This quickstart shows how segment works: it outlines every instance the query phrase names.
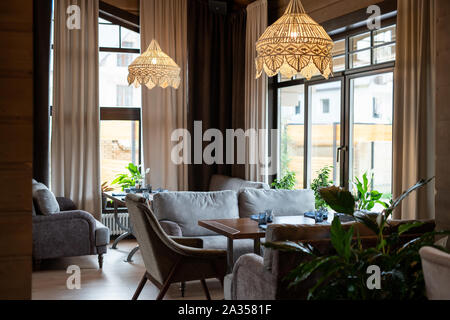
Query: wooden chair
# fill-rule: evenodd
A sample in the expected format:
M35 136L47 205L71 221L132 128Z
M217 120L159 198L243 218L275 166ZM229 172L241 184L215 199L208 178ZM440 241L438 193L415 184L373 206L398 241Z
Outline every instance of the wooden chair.
M137 238L146 269L146 271L132 299L136 300L139 296L148 279L160 289L157 300L162 300L168 289L172 283L200 280L206 297L210 301L210 295L205 280L209 278L218 278L223 286L223 280L226 273L227 260L227 254L225 250L202 249L203 243L201 239L191 238L170 238L163 230L150 208L147 206L145 198L130 193L126 198L126 202L136 238Z

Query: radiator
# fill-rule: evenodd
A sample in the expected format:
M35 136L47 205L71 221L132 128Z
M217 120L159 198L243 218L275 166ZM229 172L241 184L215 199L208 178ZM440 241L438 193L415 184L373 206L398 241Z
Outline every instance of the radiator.
M115 221L114 216L114 214L110 213L112 214L102 214L101 221L104 225L110 229L110 235L114 236L116 235L120 235L126 231L124 230L123 230L119 227ZM127 213L118 213L118 217L120 224L121 224L125 227L129 228L129 214Z

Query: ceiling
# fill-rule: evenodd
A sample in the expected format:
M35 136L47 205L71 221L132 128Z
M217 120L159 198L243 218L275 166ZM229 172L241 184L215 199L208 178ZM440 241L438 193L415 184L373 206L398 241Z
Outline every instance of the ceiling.
M139 0L101 0L109 4L121 9L129 12L135 15L139 15ZM232 8L233 11L243 9L249 4L257 0L217 0L220 1L227 2Z
M329 20L341 15L358 10L362 8L366 8L370 5L383 1L384 0L301 0L306 10L318 23ZM129 12L135 15L139 15L139 0L100 0L116 7ZM269 17L269 21L274 21L273 19L282 15L290 0L268 0ZM240 10L256 0L215 0L220 1L227 2L234 12L235 11Z

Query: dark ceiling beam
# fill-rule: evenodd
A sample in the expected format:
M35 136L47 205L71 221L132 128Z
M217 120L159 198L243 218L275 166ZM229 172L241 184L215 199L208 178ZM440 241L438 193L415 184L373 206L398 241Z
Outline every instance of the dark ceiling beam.
M138 33L140 32L140 21L139 16L129 13L129 12L116 7L102 1L99 1L99 17L106 20Z
M329 32L339 29L344 28L351 29L353 25L367 20L370 17L367 13L367 8L364 8L345 15L322 23L321 24L326 31ZM397 0L386 0L382 2L376 4L381 8L381 14L384 15L393 12L397 10Z

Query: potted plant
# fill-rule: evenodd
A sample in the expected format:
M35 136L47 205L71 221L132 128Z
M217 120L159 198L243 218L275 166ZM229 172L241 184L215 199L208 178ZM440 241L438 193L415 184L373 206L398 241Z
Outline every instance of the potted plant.
M296 180L296 176L295 172L291 171L287 171L284 176L280 179L275 179L275 181L270 185L275 189L279 189L292 190L295 188Z
M406 191L397 199L389 204L384 204L385 208L381 214L356 214L357 208L355 199L351 193L338 187L332 187L321 189L320 193L328 205L333 209L339 212L354 216L356 220L372 230L376 236L376 245L368 248L364 247L358 233L353 226L347 229L342 226L339 218L335 216L330 229L330 241L333 250L333 254L322 254L310 244L287 242L265 244L267 247L287 251L295 251L310 257L299 265L286 276L290 283L290 287L298 285L312 277L318 278L314 286L309 289L308 299L353 299L357 300L368 299L425 299L425 289L419 253L420 248L424 246L433 246L445 251L445 249L435 244L435 237L439 235L450 235L450 231L436 232L429 232L402 244L402 235L421 226L423 222L415 222L401 225L389 234L385 232L394 209L412 192L425 185L433 179L420 181ZM374 266L380 269L380 287L375 290L368 285L368 270Z
M135 187L137 185L141 186L143 185L144 175L141 171L141 166L137 166L133 163L129 163L127 167L128 173L118 174L114 180L112 181L112 185L119 185L123 191L126 189ZM146 169L145 174L149 174L149 169Z
M327 207L326 203L321 196L319 191L322 187L323 188L331 186L334 182L330 179L330 175L332 168L333 170L333 166L325 166L317 172L317 176L311 183L310 189L314 191L315 199L315 209L318 210L323 209Z

